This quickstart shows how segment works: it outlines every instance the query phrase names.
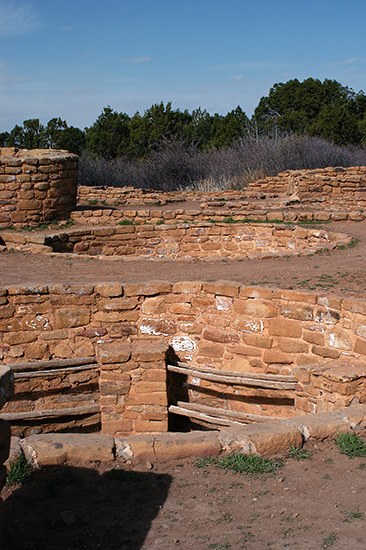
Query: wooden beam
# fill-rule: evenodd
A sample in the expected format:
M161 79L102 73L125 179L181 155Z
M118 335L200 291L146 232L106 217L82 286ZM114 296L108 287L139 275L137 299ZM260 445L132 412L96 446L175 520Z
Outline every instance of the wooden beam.
M70 367L62 369L45 370L38 372L18 372L14 373L14 380L21 379L25 379L42 377L53 376L57 376L70 374L74 372L77 372L89 370L97 370L99 367L97 363L92 365L83 365L74 367Z
M42 419L47 418L57 418L65 416L77 416L87 414L92 414L100 412L100 407L99 403L93 403L95 404L79 407L59 409L43 410L20 412L13 412L5 413L1 412L1 419L11 422L11 421L20 420Z
M189 384L191 385L200 386L192 378L199 378L215 382L236 385L241 385L280 390L295 390L295 382L286 382L274 380L248 377L245 375L248 373L238 373L227 375L226 371L220 371L218 370L214 373L208 372L201 370L196 370L194 367L190 368L173 365L167 365L167 370L187 375L192 377Z
M242 375L247 378L263 380L273 380L287 382L292 382L294 383L298 380L292 375L284 375L261 373L246 372L232 371L225 371L206 366L204 367L197 365L193 365L189 363L177 362L178 366L185 368L190 368L197 371L205 372L215 374L220 374L225 373L225 376L231 376L236 377Z
M92 356L90 357L75 358L65 359L55 359L47 361L41 361L25 363L18 363L6 365L9 367L15 372L19 372L31 370L38 370L51 369L64 368L70 366L75 366L87 364L97 363L96 358Z
M226 409L204 405L198 403L178 402L176 406L190 410L195 410L201 412L206 413L212 416L216 416L217 415L227 417L237 421L238 422L250 423L255 422L265 422L269 420L274 421L283 419L283 417L277 417L264 415L260 415L245 413L238 411L234 411Z
M213 417L209 415L196 411L186 409L182 407L171 405L168 410L172 413L203 421L208 423L213 424L220 426L224 426L229 427L234 425L238 423L236 423L226 419L221 419L217 417Z

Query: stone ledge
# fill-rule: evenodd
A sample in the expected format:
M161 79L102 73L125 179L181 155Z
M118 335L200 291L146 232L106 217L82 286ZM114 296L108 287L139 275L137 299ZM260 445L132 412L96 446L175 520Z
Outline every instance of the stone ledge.
M342 432L350 431L366 424L366 405L357 405L340 409L334 413L308 414L280 421L246 425L219 431L202 432L198 431L186 433L171 432L155 434L149 433L129 436L124 438L114 438L100 434L46 434L31 436L20 441L20 447L17 440L12 442L13 453L12 458L22 449L26 457L37 466L63 464L67 462L108 461L116 459L133 460L179 459L198 456L217 456L221 453L231 453L236 451L244 453L252 452L264 456L273 456L288 449L291 444L299 448L305 440L323 440Z

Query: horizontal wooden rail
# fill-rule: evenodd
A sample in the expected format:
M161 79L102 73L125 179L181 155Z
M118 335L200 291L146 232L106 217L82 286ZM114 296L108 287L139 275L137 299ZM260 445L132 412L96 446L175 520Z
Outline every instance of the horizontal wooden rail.
M188 375L194 378L198 378L215 382L236 385L242 385L263 388L283 390L295 390L295 385L296 379L292 376L279 375L257 374L255 373L223 371L207 367L203 368L183 363L178 363L178 365L167 365L168 371L176 372L182 374ZM190 384L197 385L194 380L190 379Z
M66 368L60 369L45 370L38 372L18 372L14 373L14 380L21 379L25 379L43 377L53 376L57 376L71 374L75 372L90 370L95 370L99 368L97 363L92 365L84 365L73 367L71 366Z
M211 416L216 416L225 417L234 420L238 422L246 423L261 422L265 422L269 420L279 420L280 417L253 414L230 410L201 404L197 403L177 401L176 409L184 409L188 411L193 411L205 413ZM169 410L170 412L175 412Z
M171 405L168 410L172 413L178 414L184 416L186 416L192 419L195 419L220 426L228 427L232 426L237 423L230 421L231 420L221 418L216 416L216 417L197 411L185 409L182 407Z
M42 410L33 411L1 413L1 419L8 421L25 420L39 419L50 418L59 418L65 416L79 416L81 415L99 413L100 411L100 407L98 403L94 404L80 407L63 408Z
M15 372L23 372L31 370L59 369L63 369L67 367L80 366L78 365L96 364L97 362L95 357L91 356L91 357L76 358L64 359L55 359L47 361L41 361L25 363L18 363L7 365L9 367Z

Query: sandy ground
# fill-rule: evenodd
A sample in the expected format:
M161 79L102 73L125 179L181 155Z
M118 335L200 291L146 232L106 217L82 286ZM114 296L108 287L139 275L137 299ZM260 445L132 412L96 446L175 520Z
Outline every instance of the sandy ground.
M342 296L366 297L366 222L358 222L342 223L324 224L323 229L347 233L359 241L355 247L335 250L330 253L321 253L300 257L235 261L179 261L155 260L139 261L120 259L109 260L105 259L76 257L72 258L55 255L50 256L16 252L0 253L0 277L1 285L13 284L20 285L62 282L101 282L114 281L123 282L199 280L204 281L226 280L237 281L245 285L267 285L275 287L313 290L319 292L324 291Z
M300 460L285 457L284 466L274 474L253 477L219 469L216 465L198 469L194 459L167 462L143 463L134 466L133 471L111 475L106 472L112 468L132 469L120 464L87 464L42 468L31 475L30 481L21 486L3 490L7 518L4 548L11 550L72 550L76 549L155 550L211 550L278 550L282 549L297 550L364 550L366 546L366 458L350 458L339 453L334 442L306 444L305 449L310 452L310 459Z

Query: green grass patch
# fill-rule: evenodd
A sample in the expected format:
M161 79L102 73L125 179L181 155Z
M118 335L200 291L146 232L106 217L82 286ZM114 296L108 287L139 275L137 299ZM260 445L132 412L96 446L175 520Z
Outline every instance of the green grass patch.
M344 516L343 522L346 523L352 522L353 520L358 519L364 520L364 513L359 511L355 512L347 511L343 511L342 513Z
M299 447L297 447L293 445L291 445L288 450L287 455L289 458L293 458L299 461L302 460L307 460L311 459L311 453Z
M7 475L6 485L11 486L20 483L24 483L27 479L32 471L32 467L23 454L20 454L15 461L10 461L9 465L9 469Z
M335 440L336 443L341 453L346 455L351 458L358 457L362 457L366 456L366 444L356 433L352 432L351 433L345 432L347 433L339 433Z
M234 453L234 454L227 456L218 458L216 462L217 466L226 470L231 470L237 473L243 473L252 475L276 472L282 465L282 461L278 459L267 459L251 453L247 454Z
M336 534L333 531L329 536L324 538L321 547L324 550L328 549L329 548L336 542L338 538Z
M133 220L128 219L124 219L119 222L117 222L117 225L122 225L120 226L127 225L134 225L134 224Z

